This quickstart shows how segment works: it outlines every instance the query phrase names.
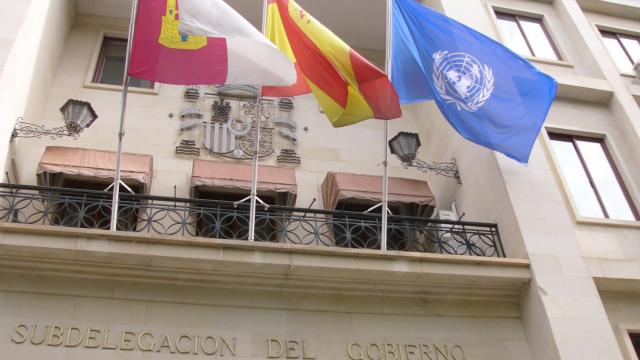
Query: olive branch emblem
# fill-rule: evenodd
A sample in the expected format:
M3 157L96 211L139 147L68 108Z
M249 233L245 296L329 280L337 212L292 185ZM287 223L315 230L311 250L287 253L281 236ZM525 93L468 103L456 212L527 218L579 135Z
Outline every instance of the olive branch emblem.
M433 78L435 87L443 100L447 103L454 103L459 111L463 109L470 112L474 112L480 109L490 97L494 89L494 77L492 69L486 65L482 65L483 77L484 79L481 91L469 101L465 102L448 94L444 77L445 76L442 67L442 63L449 52L447 51L437 51L433 56L434 60L433 69Z

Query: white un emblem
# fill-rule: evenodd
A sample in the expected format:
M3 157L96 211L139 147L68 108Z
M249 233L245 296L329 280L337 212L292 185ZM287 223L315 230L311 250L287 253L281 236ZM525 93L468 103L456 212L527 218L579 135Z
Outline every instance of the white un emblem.
M494 77L492 69L487 66L482 64L475 58L469 54L457 52L453 53L446 51L437 51L434 55L433 74L434 84L440 95L446 102L455 104L458 110L464 110L472 112L479 110L490 97L494 88Z

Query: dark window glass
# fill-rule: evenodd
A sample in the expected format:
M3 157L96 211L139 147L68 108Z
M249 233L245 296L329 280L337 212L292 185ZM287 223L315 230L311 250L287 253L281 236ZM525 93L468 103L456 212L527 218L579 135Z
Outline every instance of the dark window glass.
M337 213L334 214L332 220L336 246L355 248L365 248L376 249L380 248L380 239L381 227L378 219L363 214L365 213L381 215L382 206L373 207L378 204L375 202L348 198L340 200L336 206ZM405 225L406 220L398 218L394 216L389 216L388 221L388 233L387 243L388 249L395 250L408 250L411 243ZM392 215L411 216L415 216L419 211L419 207L417 204L405 203L389 203L388 207ZM358 215L359 212L364 215Z
M630 199L628 192L622 182L618 172L602 139L555 134L549 134L551 139L552 147L558 161L562 175L569 188L572 197L580 215L585 217L606 218L621 220L638 220L638 214Z
M610 55L620 70L632 73L634 64L640 61L640 37L604 31L600 31L606 47Z
M515 52L523 56L532 56L536 57L557 60L561 60L560 56L551 39L543 23L542 19L503 13L496 13L501 30L505 37L506 45Z
M629 333L630 338L636 354L640 359L640 334L638 333Z
M235 202L244 199L248 194L242 193L218 191L205 187L196 187L194 194L196 199L223 201L227 203L197 202L193 212L192 217L195 221L197 236L203 237L225 239L236 239L247 240L249 230L249 213L248 208L240 207L236 208L229 202ZM255 228L255 241L277 241L279 221L269 218L269 211L258 205ZM273 205L277 203L276 196L259 192L258 195L266 204Z
M114 85L123 85L124 72L126 56L127 40L118 38L104 37L99 57L94 76L93 81L95 83ZM131 77L128 84L132 87L145 88L150 89L154 87L154 83L150 81L140 79Z
M78 190L92 190L88 193L73 191L61 191L57 196L52 211L52 224L71 227L86 228L109 229L111 219L112 191L104 191L110 184L108 180L102 179L91 180L85 179L65 178L63 175L61 179L50 178L54 183L61 184L62 188ZM135 197L126 197L121 200L117 228L124 231L135 231L138 215L137 206L139 202ZM136 193L141 193L143 187L138 184L126 184Z

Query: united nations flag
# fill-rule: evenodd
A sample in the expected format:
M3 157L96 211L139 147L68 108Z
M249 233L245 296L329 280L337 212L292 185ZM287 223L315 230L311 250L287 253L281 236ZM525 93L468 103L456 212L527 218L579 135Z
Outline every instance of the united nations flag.
M411 103L434 100L449 123L464 137L473 142L500 152L522 163L527 163L534 143L556 94L556 81L507 48L474 30L420 4L414 0L393 0L392 33L392 82L400 97L401 103Z

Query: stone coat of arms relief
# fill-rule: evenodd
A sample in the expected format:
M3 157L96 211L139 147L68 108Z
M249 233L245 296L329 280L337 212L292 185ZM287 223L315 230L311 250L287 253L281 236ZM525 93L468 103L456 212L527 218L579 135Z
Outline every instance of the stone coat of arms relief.
M204 154L240 160L251 160L255 151L255 132L257 124L257 88L248 86L223 86L212 88L212 92L204 91L201 87L189 86L185 88L185 105L180 114L180 143L176 148L176 155L200 156ZM265 158L277 153L277 163L300 164L300 158L296 153L297 139L297 125L293 117L294 104L292 99L288 98L273 99L263 98L261 111L259 157Z

